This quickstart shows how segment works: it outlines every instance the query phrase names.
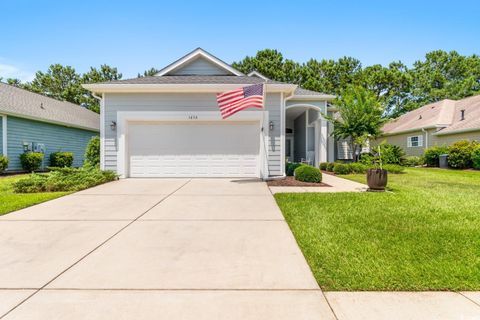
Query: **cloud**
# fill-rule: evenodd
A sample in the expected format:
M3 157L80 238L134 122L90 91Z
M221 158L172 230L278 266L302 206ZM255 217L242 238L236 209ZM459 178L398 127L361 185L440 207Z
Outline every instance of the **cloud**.
M31 81L34 79L35 73L30 72L25 70L23 70L13 65L0 63L0 76L4 81L8 78L17 78L23 82Z

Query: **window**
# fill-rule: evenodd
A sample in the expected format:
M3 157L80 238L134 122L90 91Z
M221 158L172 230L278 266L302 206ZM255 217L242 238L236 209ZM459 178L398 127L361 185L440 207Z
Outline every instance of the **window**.
M422 147L423 145L423 136L421 135L417 136L411 136L407 138L407 147Z

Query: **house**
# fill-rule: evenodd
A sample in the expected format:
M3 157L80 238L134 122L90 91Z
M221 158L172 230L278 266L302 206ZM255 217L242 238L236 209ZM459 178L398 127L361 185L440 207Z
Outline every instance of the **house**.
M74 166L82 166L86 145L91 138L98 135L100 122L99 115L78 105L54 99L0 82L0 154L7 156L9 160L7 171L17 171L22 170L19 156L26 151L39 151L45 153L44 160L42 166L45 167L49 165L49 157L50 153L58 151L72 152L74 156Z
M426 148L437 145L449 145L457 141L466 139L480 141L480 95L479 95L455 101L447 99L432 103L407 113L387 123L383 128L383 135L376 142L386 141L388 143L397 145L403 149L407 155L416 156L421 156Z
M329 112L327 103L333 96L302 89L296 85L271 80L256 72L246 75L202 49L198 48L160 70L155 76L84 85L85 88L102 97L101 104L101 168L114 170L122 177L255 177L264 178L285 175L285 161L304 161L314 165L334 158L334 141L329 136L329 126L321 114ZM240 112L223 121L216 102L216 93L265 82L266 96L265 109L249 109Z

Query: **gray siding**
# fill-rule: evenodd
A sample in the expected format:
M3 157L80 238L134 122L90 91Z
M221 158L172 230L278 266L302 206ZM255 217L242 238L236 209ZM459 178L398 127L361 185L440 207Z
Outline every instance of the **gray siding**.
M306 160L306 113L304 112L294 120L294 161L298 162L302 160L302 158Z
M110 123L117 120L117 112L126 111L218 111L216 99L216 95L212 93L187 93L183 94L175 93L154 93L148 94L140 93L136 94L116 93L116 94L105 94L105 169L116 170L117 164L117 150L116 131L112 131L110 127ZM269 121L273 121L274 125L274 130L269 132L270 138L268 142L268 164L270 175L280 175L282 171L280 165L280 115L281 97L279 93L267 94L266 105L266 109L269 113ZM257 109L249 109L253 111Z
M7 140L9 163L8 170L20 170L21 168L19 157L23 152L23 142L30 143L34 142L45 144L46 150L44 166L48 166L50 153L58 151L74 152L74 162L73 166L78 167L83 164L85 149L88 142L92 137L99 134L96 132L68 127L20 118L9 116L7 118Z
M195 60L184 65L173 71L168 73L170 75L231 75L231 73L224 69L219 67L215 64L203 58L199 58Z

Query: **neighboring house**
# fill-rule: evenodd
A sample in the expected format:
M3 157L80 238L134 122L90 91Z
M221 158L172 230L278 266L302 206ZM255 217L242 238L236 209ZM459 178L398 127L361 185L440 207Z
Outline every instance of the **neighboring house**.
M383 136L377 139L377 143L384 141L388 143L400 146L408 155L420 156L423 155L424 149L436 145L449 145L455 142L463 139L480 141L480 95L479 95L455 101L447 99L427 105L407 113L388 123L383 127Z
M46 153L42 166L45 167L49 165L49 154L57 151L74 152L74 161L73 165L77 167L82 165L86 146L91 137L98 135L100 120L99 115L78 105L67 102L60 101L13 86L0 83L0 153L9 157L8 171L18 171L22 169L20 163L19 156L26 151L40 151Z
M259 177L264 178L284 175L286 160L308 162L316 166L320 161L334 160L334 141L329 135L327 122L320 114L328 112L327 103L333 96L302 89L296 85L270 80L257 72L246 75L205 51L199 48L162 69L155 76L84 85L86 89L102 96L101 109L101 168L114 170L122 177ZM266 106L264 110L250 109L240 112L223 121L216 102L216 94L229 90L258 83L266 83Z

